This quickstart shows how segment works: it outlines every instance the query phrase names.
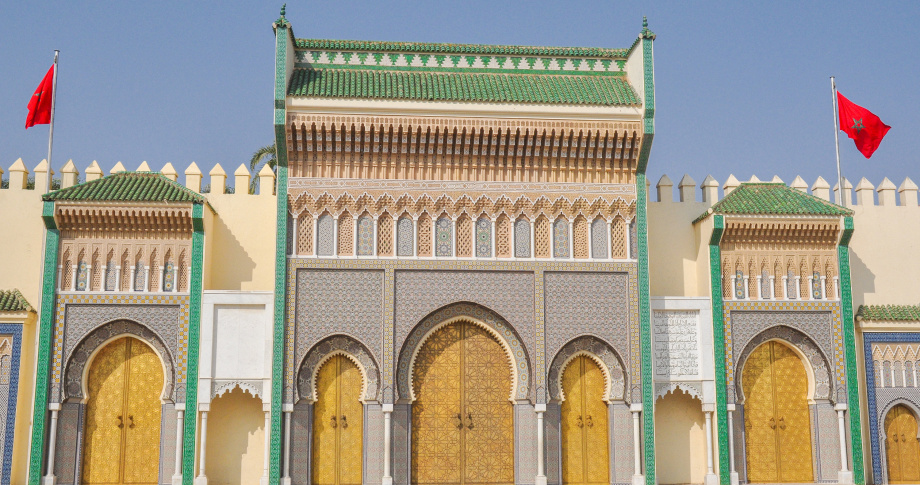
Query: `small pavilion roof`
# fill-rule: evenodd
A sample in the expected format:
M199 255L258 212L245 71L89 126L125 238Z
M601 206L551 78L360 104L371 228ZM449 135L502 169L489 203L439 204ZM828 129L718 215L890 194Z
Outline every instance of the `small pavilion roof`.
M180 202L201 204L206 201L203 196L177 183L157 172L120 172L102 178L45 194L42 198L47 201L86 201L109 202Z
M789 187L782 183L742 183L730 193L697 218L694 223L701 221L712 214L733 215L812 216L834 217L852 215L852 211L817 197Z

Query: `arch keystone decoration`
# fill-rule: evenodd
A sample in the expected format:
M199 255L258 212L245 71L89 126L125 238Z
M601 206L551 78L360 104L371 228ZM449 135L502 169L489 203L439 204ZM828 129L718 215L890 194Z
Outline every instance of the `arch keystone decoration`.
M412 387L411 378L417 353L428 338L437 330L451 323L462 321L474 324L484 329L498 341L505 351L511 371L512 383L511 400L528 400L530 388L530 363L519 337L506 320L488 308L474 303L463 302L448 305L429 314L410 332L399 355L397 378L397 398L414 401L415 397Z
M615 350L603 340L594 336L587 335L573 339L562 347L553 360L547 377L549 385L551 399L560 402L565 399L561 383L562 375L566 367L577 357L583 355L592 359L601 369L605 377L605 402L621 400L626 400L626 376L622 362Z
M304 399L311 403L316 401L316 381L317 373L324 363L334 356L341 355L347 358L357 366L362 376L362 402L379 400L380 388L379 368L367 348L355 338L345 335L333 335L321 341L308 351L303 361L299 367L297 383L297 387L294 392L298 399Z
M63 401L70 399L83 400L86 395L86 385L85 376L90 359L103 347L112 340L126 336L136 338L150 346L159 357L163 367L165 384L162 397L176 402L176 390L175 386L176 378L173 357L159 335L145 326L136 322L128 320L116 320L98 327L87 335L75 348L69 358L64 372L65 380L63 387Z

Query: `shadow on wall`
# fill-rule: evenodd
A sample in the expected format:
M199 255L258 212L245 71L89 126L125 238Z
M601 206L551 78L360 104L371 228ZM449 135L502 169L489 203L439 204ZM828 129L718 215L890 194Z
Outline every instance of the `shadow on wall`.
M876 292L875 287L875 275L860 257L857 252L852 249L850 251L850 268L854 313L858 308L858 306L864 303L866 294L873 294Z
M264 417L261 400L238 388L211 401L208 417L206 461L206 473L209 485L238 485L259 483L263 470L264 444Z
M256 264L252 258L222 218L216 217L213 229L214 233L213 238L221 243L215 246L215 253L212 260L211 288L226 290L242 290L242 283L253 281L253 274Z
M656 464L659 484L696 484L703 483L706 471L706 458L705 418L702 409L702 404L700 400L678 389L657 400L655 404Z

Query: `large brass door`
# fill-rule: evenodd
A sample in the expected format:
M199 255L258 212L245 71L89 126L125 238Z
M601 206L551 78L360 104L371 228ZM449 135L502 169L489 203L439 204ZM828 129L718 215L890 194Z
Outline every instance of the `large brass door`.
M888 471L888 483L920 483L920 443L917 438L918 428L917 420L913 413L903 405L897 405L889 411L885 419L886 448Z
M793 350L779 342L771 341L757 348L748 358L742 373L742 385L745 397L744 415L748 481L753 483L774 482L813 482L813 475L810 416L807 401L807 379L803 363Z
M513 409L509 400L512 384L507 356L498 341L483 329L471 323L457 322L443 327L429 337L416 356L413 383L416 398L412 410L412 484L470 484L509 485L514 483L514 452Z
M83 455L83 484L156 484L158 480L161 410L160 394L164 383L162 366L159 358L149 346L134 338L126 337L110 343L98 353L90 367L87 382L88 394Z
M607 406L603 399L605 383L601 370L593 360L583 355L572 360L563 372L562 387L565 398L561 405L562 437L562 483L567 484L609 484L609 451Z
M320 369L316 380L317 390L317 400L314 405L313 446L313 485L360 485L362 480L363 420L363 406L360 401L362 385L362 377L357 366L344 356L336 355L329 359Z

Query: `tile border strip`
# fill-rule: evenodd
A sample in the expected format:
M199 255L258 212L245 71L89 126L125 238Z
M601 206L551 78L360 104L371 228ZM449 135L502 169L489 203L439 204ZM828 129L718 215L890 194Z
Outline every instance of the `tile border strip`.
M187 346L187 362L184 433L182 453L183 457L182 466L183 485L192 485L196 453L197 409L198 374L201 308L203 269L204 237L203 204L193 204L192 209L192 220L194 232L192 236L191 271L189 286L189 312Z
M841 241L838 245L838 259L840 279L841 301L841 321L844 337L844 353L846 365L847 386L852 462L853 480L856 485L863 485L865 481L864 458L863 454L859 396L858 389L858 376L855 343L855 322L852 301L852 288L849 259L849 243L854 229L853 216L845 216L843 220Z
M731 468L729 461L729 446L727 418L725 338L725 330L723 314L724 308L722 283L721 278L721 252L719 244L725 228L723 215L715 215L713 221L713 231L709 243L712 314L713 348L716 391L716 407L719 479L721 485L729 485Z
M4 450L1 474L2 480L1 485L9 485L11 481L10 477L14 442L16 413L18 394L19 374L22 340L22 324L0 324L0 333L12 335L12 352L10 366L9 391L8 395L7 416L5 425Z

